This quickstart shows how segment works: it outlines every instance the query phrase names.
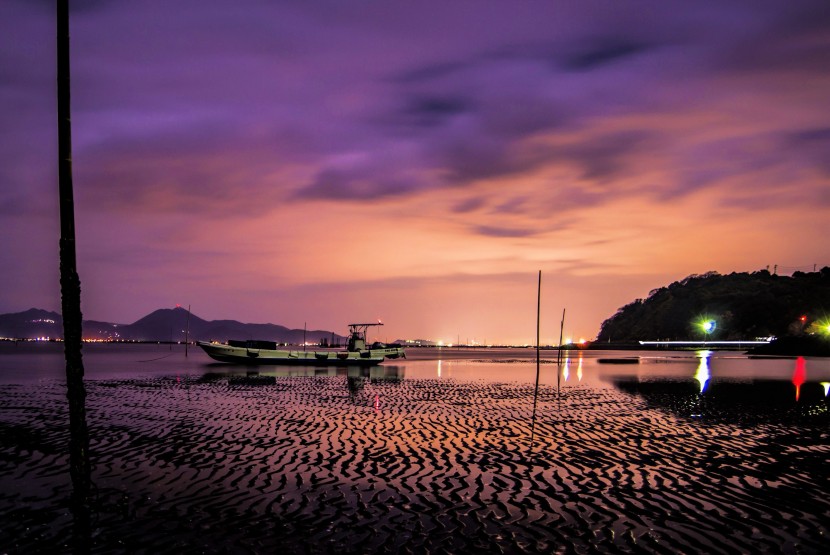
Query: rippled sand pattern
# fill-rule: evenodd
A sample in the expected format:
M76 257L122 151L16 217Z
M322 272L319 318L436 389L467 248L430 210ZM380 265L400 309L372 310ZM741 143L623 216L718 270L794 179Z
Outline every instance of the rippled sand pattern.
M637 397L611 389L564 388L559 400L551 387L541 390L534 451L529 452L533 385L473 383L432 380L375 381L337 376L230 381L222 377L88 383L88 408L96 489L92 551L177 552L342 553L402 552L461 553L642 552L675 553L825 552L830 511L828 419L821 416L796 424L745 427L702 423L648 407ZM38 386L0 386L0 521L0 552L19 553L66 551L70 536L64 387L50 381Z

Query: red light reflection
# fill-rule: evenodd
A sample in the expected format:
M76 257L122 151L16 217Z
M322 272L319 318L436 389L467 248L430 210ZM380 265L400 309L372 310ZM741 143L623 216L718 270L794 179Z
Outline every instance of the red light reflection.
M796 388L796 401L799 401L800 389L801 385L806 381L806 363L804 357L799 356L796 361L794 373L792 378L792 382Z

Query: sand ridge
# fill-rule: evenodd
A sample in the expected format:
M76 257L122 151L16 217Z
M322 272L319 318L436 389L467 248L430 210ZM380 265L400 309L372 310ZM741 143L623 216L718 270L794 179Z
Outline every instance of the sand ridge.
M429 379L384 380L342 376L286 377L247 383L220 375L89 382L87 401L96 489L94 548L105 551L127 546L134 551L171 553L194 548L209 552L359 553L384 552L588 553L593 552L821 552L826 546L829 508L826 418L742 426L721 422L703 422L652 407L641 397L616 390L574 386L541 388L534 449L529 446L533 385L522 383L493 383ZM0 386L2 450L0 517L9 524L0 533L0 545L10 554L63 548L69 540L64 387L46 380L34 386Z

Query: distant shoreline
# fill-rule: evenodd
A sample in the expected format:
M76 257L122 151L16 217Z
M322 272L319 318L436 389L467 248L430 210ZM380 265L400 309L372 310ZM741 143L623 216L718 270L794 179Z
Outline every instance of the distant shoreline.
M795 356L830 357L830 343L811 337L799 338L783 338L764 345L751 346L749 340L744 348L740 344L724 345L713 343L703 343L695 345L676 345L660 343L642 344L638 342L617 342L574 344L562 345L560 351L647 351L682 352L706 350L711 351L738 351L750 356L794 357ZM449 352L472 351L485 351L493 349L517 349L536 350L534 345L457 345L449 346L427 345L406 345L405 349L414 351L432 349ZM176 345L196 347L196 341L120 340L93 340L84 340L84 344L119 345ZM0 338L0 344L48 344L63 343L62 338L35 339L25 338ZM539 346L540 351L548 352L560 350L560 346L550 345ZM302 348L304 344L280 343L285 346ZM305 347L322 348L319 344L309 344Z

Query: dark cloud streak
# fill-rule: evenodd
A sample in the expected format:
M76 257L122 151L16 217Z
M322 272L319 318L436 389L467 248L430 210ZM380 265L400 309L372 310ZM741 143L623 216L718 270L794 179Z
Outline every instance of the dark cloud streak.
M540 229L522 228L510 228L486 225L474 226L473 230L476 234L497 238L517 238L530 237L540 233Z
M599 69L605 66L618 63L647 52L653 48L649 45L638 41L626 40L607 39L599 41L595 44L574 52L564 59L563 66L568 71L583 71Z

